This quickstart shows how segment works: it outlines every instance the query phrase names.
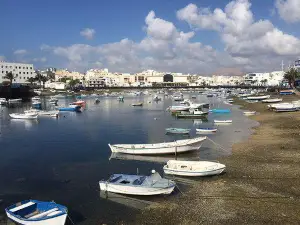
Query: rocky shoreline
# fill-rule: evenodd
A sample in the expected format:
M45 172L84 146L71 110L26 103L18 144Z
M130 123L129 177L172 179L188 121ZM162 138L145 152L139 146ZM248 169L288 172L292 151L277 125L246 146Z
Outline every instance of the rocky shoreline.
M235 144L232 149L232 155L228 157L220 159L220 162L226 164L227 168L227 172L221 176L204 179L196 184L187 192L182 196L156 204L154 204L146 208L137 216L135 224L180 224L184 225L201 224L300 224L300 128L300 112L282 113L276 113L267 110L266 104L260 103L249 104L244 101L236 100L235 104L241 105L245 109L253 110L260 113L250 118L259 122L260 126L254 128L254 132L247 141ZM284 96L285 101L295 100L297 96Z

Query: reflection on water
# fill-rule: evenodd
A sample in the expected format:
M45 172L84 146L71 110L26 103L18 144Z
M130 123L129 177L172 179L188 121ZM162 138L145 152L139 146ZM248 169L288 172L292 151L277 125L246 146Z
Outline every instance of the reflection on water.
M135 174L138 168L140 174L148 174L153 169L163 174L162 165L175 157L171 155L163 156L136 156L111 154L108 144L129 144L167 142L187 137L165 135L165 128L174 127L191 129L191 137L197 136L195 129L199 127L214 127L213 119L233 119L233 124L226 126L218 126L218 132L208 137L223 147L223 150L207 140L199 151L178 155L179 160L213 160L231 154L231 147L233 143L247 138L254 123L243 115L235 106L224 106L221 99L215 98L208 99L204 96L197 96L197 102L212 102L214 108L230 108L233 112L229 114L209 114L206 120L177 119L165 111L172 103L172 99L161 95L162 101L152 102L152 96L131 97L125 96L124 102L119 102L116 97L100 97L100 104L94 104L94 98L86 98L87 104L86 108L82 113L64 112L58 119L50 118L40 118L36 121L28 120L10 120L8 113L21 113L26 109L30 109L30 104L26 104L21 108L11 108L1 107L0 128L0 194L3 201L0 205L0 217L3 216L4 207L21 200L28 199L54 200L67 206L71 217L76 224L85 225L108 223L112 224L121 221L133 219L136 208L126 206L130 200L125 200L126 204L121 204L99 197L99 180L106 179L113 173ZM64 106L75 100L74 98L60 98L57 105ZM132 107L131 103L140 101L144 102L143 107ZM44 109L53 111L53 106L47 105L48 101L44 100ZM147 201L159 201L162 197L158 197ZM188 94L183 98L189 98Z

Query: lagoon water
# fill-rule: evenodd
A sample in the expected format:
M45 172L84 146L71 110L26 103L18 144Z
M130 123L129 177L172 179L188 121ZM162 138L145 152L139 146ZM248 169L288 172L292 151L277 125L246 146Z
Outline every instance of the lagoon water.
M165 135L165 128L171 127L192 128L191 137L196 136L195 127L211 127L213 119L232 119L234 124L218 126L218 133L207 136L224 148L219 148L210 141L206 141L199 151L178 156L179 159L210 160L216 160L231 154L231 147L233 143L246 139L255 123L244 116L237 106L224 105L223 100L215 97L207 98L198 94L194 102L206 102L211 104L211 108L230 108L233 113L225 114L210 114L207 121L187 119L176 119L166 112L166 108L174 103L170 97L164 97L157 103L152 101L152 96L131 97L125 96L124 102L119 102L116 97L100 97L100 103L96 105L93 98L86 98L87 104L86 109L81 113L65 112L58 118L41 118L37 121L11 120L8 114L12 112L22 112L31 106L27 104L13 108L0 107L0 219L0 223L6 224L6 217L4 213L4 208L13 203L27 199L36 199L48 201L54 200L68 207L70 216L75 224L89 225L94 224L113 224L117 222L132 220L140 207L151 202L156 202L168 198L173 198L179 195L145 198L125 198L121 196L104 196L99 192L98 180L107 180L112 173L124 173L133 174L138 173L148 175L153 168L162 174L163 163L175 156L144 156L112 155L107 143L115 144L120 143L151 143L169 141L187 137ZM59 100L59 105L66 105L76 99L72 98L64 98ZM132 102L144 101L144 107L131 107ZM201 179L194 179L190 182L201 182ZM189 98L191 94L186 93L184 97ZM183 190L188 187L182 182Z

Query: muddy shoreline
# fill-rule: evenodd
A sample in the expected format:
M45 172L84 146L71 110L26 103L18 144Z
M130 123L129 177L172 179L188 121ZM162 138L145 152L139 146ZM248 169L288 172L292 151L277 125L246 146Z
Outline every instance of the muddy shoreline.
M267 110L266 104L260 103L250 104L240 100L236 100L235 104L241 105L244 109L254 110L260 113L250 118L260 123L260 126L254 128L254 132L247 141L239 143L233 145L231 156L218 160L227 165L227 172L221 176L209 178L202 181L193 186L190 190L180 197L172 199L167 199L163 203L154 204L145 209L137 216L135 224L190 224L300 224L300 136L300 112L282 113L276 113ZM284 101L289 101L297 99L297 96L284 96Z

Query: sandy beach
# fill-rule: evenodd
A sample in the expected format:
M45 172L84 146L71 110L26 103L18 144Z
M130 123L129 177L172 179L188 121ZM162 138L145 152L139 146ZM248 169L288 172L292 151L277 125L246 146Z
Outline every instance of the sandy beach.
M182 195L176 198L168 199L160 203L154 204L142 211L137 217L136 224L180 224L184 225L201 224L300 224L300 152L299 148L300 144L300 112L280 113L271 112L267 110L267 104L261 103L262 102L250 104L240 100L236 100L234 104L241 105L243 109L253 110L260 113L250 118L261 123L258 127L253 128L253 133L248 140L241 143L234 144L231 156L219 159L219 161L227 166L226 174L216 177L207 178L193 186L186 192ZM296 100L297 96L284 96L284 101Z

